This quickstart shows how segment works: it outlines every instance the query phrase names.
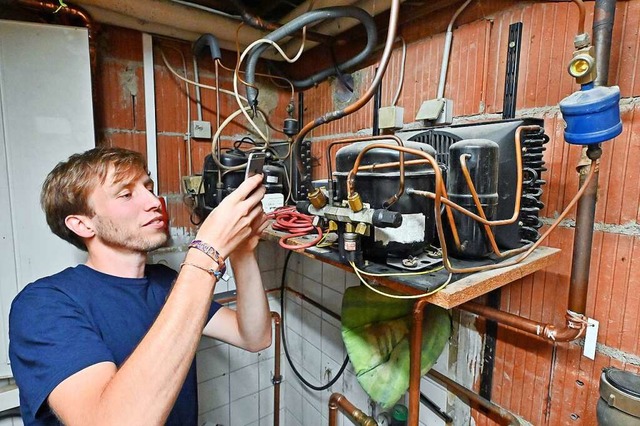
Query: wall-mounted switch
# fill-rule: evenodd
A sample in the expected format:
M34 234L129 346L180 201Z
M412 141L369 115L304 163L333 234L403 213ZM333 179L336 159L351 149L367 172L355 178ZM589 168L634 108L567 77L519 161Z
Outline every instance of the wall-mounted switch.
M212 135L211 130L211 123L207 121L203 121L193 120L191 127L191 134L193 138L211 139Z

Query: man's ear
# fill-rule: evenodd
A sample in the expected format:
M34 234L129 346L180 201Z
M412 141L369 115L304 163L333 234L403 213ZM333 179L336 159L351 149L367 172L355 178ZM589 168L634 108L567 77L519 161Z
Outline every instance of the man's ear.
M94 226L92 220L88 216L82 215L70 215L65 218L65 224L69 229L82 238L90 238L95 235Z

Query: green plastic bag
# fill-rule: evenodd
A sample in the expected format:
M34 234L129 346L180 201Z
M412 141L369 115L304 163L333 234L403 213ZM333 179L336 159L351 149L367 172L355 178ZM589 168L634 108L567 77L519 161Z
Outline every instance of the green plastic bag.
M346 349L360 385L372 399L387 409L393 406L407 391L409 386L410 352L410 334L413 308L415 300L395 299L380 295L363 286L348 288L344 295L342 307L342 335ZM451 319L448 311L434 305L426 305L424 313L421 366L421 375L425 374L434 364L444 348L451 334ZM385 292L392 293L388 288Z

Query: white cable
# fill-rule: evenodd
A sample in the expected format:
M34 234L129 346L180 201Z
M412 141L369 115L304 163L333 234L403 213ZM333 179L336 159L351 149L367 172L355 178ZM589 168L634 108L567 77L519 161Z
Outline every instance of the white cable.
M186 82L195 86L217 91L235 97L237 93L221 88L219 89L214 86L211 86L195 82L187 78L182 76L172 68L162 50L160 49L161 56L165 65L174 76ZM259 134L265 141L267 146L270 139L270 131L267 124L266 127L266 138L263 137L264 133L259 130L256 124L251 121L252 125L256 128ZM267 121L266 114L260 109L257 110L266 125ZM219 132L227 126L230 121L225 121L218 129L217 133L219 138ZM248 103L247 99L239 95L240 99ZM234 119L242 111L238 110L234 116L233 114ZM215 150L215 136L212 143ZM212 151L212 155L214 155L215 151Z
M267 43L274 47L278 52L287 62L292 63L298 60L304 50L306 33L306 26L303 29L303 39L298 52L293 58L289 58L279 45L274 41L266 39L259 39L250 44L243 52L236 67L236 72L234 72L233 82L234 92L240 110L245 116L248 121L258 134L264 141L268 143L268 137L262 133L248 113L245 109L238 91L238 70L247 54L256 46L260 44ZM243 100L248 103L245 97Z
M182 76L174 70L168 62L161 48L160 51L164 64L173 75L182 80L197 87L218 91L221 93L224 93L231 96L237 95L232 91L200 83L194 81L186 78ZM248 100L240 95L239 95L242 100L248 103Z
M399 76L399 81L396 93L394 97L392 102L392 106L396 106L400 96L403 86L405 72L405 68L407 51L407 46L405 41L403 37L399 37L402 43L402 51L401 66Z

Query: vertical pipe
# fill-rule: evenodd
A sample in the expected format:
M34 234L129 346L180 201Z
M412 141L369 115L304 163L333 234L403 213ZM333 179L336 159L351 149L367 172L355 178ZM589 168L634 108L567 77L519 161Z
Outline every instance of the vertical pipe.
M156 183L155 188L157 193L159 186L158 176L157 155L156 118L154 69L153 54L153 42L151 34L142 33L143 55L144 96L145 102L145 129L146 137L147 159L149 174L152 180Z
M220 127L220 107L219 74L219 59L214 59L215 75L216 99L216 129L218 130ZM221 148L219 142L216 146L216 153L217 158L221 158Z
M373 109L372 133L373 136L377 136L380 135L379 122L379 112L381 104L382 92L382 79L380 83L377 87L374 98ZM376 72L377 74L377 67Z
M201 93L199 85L195 85L195 92L197 111L198 121L202 121L202 110ZM194 80L197 83L199 83L199 72L197 58L195 54L193 56Z
M421 298L415 302L413 310L413 320L411 329L410 352L409 392L408 423L409 426L417 426L419 420L420 398L421 362L422 333L424 310L427 304L426 298Z
M608 83L609 63L611 46L612 32L614 22L616 2L615 0L597 0L595 4L593 28L593 40L596 56L596 63L597 75L595 85L602 85L606 86Z
M583 196L579 201L577 207L572 266L570 282L569 303L568 310L581 314L585 313L589 277L596 204L599 172L597 169ZM598 74L596 84L602 85L607 84L610 55L611 37L615 11L615 0L596 0L593 26L594 42ZM600 159L602 152L599 144L588 145L587 154L590 160ZM580 167L579 171L581 179L586 175L587 167Z
M280 411L280 384L282 380L280 367L281 337L281 329L280 331L281 317L277 312L272 311L271 314L274 324L274 349L275 353L274 364L274 375L272 381L274 385L274 426L279 426L280 421L279 417Z

